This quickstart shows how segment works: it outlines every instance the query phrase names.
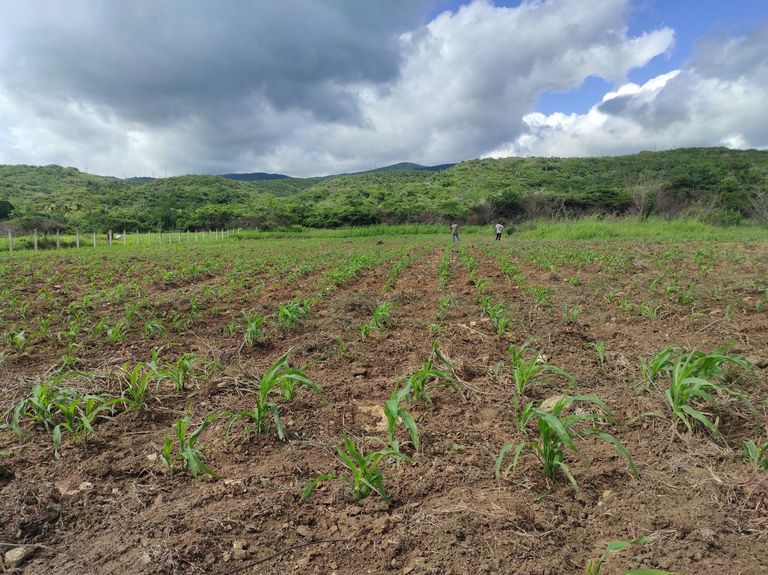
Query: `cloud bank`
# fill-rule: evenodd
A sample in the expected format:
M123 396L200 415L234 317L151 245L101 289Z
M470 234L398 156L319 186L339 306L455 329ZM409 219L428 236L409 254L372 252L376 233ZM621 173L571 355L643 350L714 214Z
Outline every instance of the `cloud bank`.
M172 0L121 2L86 0L29 2L9 0L0 4L0 163L64 164L116 176L195 172L272 171L302 176L361 169L405 160L433 164L489 155L530 154L564 155L617 153L655 146L727 144L765 146L766 125L752 117L768 87L765 26L747 38L705 38L685 67L640 86L625 83L628 72L671 50L675 33L666 27L634 37L627 32L629 0L531 0L511 9L480 0L425 21L433 2L404 0L382 2L291 0L275 3L252 0L212 3ZM534 106L542 92L575 90L589 76L599 76L620 87L583 115L537 114Z

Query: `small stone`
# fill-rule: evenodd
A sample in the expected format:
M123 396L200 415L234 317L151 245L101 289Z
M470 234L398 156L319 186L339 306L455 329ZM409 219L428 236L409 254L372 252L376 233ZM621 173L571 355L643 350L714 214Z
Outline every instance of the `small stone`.
M310 538L312 534L311 530L308 527L304 526L301 526L297 527L296 532L302 537L306 538Z
M147 552L143 552L139 557L137 561L138 565L141 567L145 567L151 563L152 561L150 554Z
M373 522L372 531L374 535L380 535L387 531L390 526L390 522L389 518L385 516L377 519Z
M92 483L88 481L84 481L78 487L79 491L91 491L94 487L93 483Z
M242 540L233 540L233 548L232 555L234 559L239 560L243 560L247 559L251 557L251 553L248 549L249 545L248 541Z
M152 453L146 456L147 460L152 463L156 462L158 458L158 454L156 453Z
M367 368L366 368L362 366L354 366L352 370L352 375L355 376L363 376L367 375Z
M555 406L563 397L562 395L556 395L548 398L544 400L541 404L540 409L544 411L550 412Z
M24 546L14 548L6 552L4 555L5 564L7 568L12 569L17 568L32 557L36 551L36 547L22 547Z

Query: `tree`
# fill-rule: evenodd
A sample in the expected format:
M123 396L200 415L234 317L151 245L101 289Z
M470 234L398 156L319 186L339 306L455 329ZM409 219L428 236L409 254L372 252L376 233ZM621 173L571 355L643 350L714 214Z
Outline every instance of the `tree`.
M760 221L762 225L768 227L768 188L755 188L750 195L750 201L753 216Z
M7 200L0 200L0 219L5 219L9 218L11 214L14 210L14 206Z
M635 213L645 220L653 210L660 193L664 188L665 184L664 176L663 172L648 169L646 169L633 178L625 178L625 188L630 197L631 202Z

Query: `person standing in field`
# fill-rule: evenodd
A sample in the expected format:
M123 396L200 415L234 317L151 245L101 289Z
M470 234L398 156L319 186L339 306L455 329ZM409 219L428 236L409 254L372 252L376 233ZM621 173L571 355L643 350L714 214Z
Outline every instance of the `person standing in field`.
M452 236L452 241L457 243L459 239L459 235L458 231L459 227L458 224L454 223L450 225Z
M493 227L495 227L495 231L496 235L495 240L500 242L502 231L504 228L503 224L498 223Z

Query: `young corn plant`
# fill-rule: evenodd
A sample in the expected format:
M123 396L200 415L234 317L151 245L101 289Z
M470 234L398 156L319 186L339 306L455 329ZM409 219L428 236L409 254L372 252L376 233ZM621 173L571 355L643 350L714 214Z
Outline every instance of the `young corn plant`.
M652 540L652 537L645 537L629 541L621 540L611 541L598 559L590 560L585 571L584 575L602 575L602 568L610 554L619 552L631 545L643 545ZM662 570L643 568L638 568L624 572L624 575L672 575L670 572Z
M183 392L187 383L190 378L193 368L194 356L189 353L185 353L178 358L174 363L170 363L163 368L157 371L158 377L170 380L174 385L176 392Z
M590 342L586 344L587 347L595 351L601 368L605 367L607 360L607 355L604 341L600 341L596 342Z
M537 352L528 360L525 359L525 352L534 341L532 337L518 347L510 346L507 351L510 356L512 365L512 374L517 393L521 396L525 394L528 388L532 385L542 383L549 383L548 375L558 376L563 378L573 385L576 385L576 380L564 370L556 366L552 365L546 363L541 353Z
M532 408L528 421L536 423L537 436L518 443L511 443L504 446L497 457L495 467L497 481L514 473L522 453L526 450L532 450L542 464L542 474L548 479L553 479L556 473L561 472L570 482L575 490L579 490L578 484L565 460L565 451L570 450L574 452L578 451L574 441L577 437L585 435L594 435L615 446L618 452L627 459L630 470L634 478L639 475L629 452L614 436L599 430L595 425L610 421L610 412L608 406L601 400L594 396L562 396L549 412L540 408ZM568 414L562 413L576 402L592 404L598 408L599 412L585 413L580 411ZM514 454L511 464L502 470L504 462L510 452ZM576 430L577 426L584 423L592 426Z
M164 433L164 441L160 456L170 476L174 473L178 467L188 471L197 480L202 473L216 479L219 475L209 468L202 450L202 445L197 445L201 433L213 422L220 417L216 414L211 414L206 417L196 429L190 430L190 420L188 416L178 419L174 426L174 437Z
M290 330L302 322L310 312L310 305L308 300L304 299L297 299L279 307L277 314L277 318L280 325L285 329Z
M97 395L88 395L84 396L72 396L55 404L63 419L55 425L52 431L52 437L55 457L59 458L63 431L69 432L73 444L77 445L86 440L88 436L94 432L93 424L98 417L108 418L109 416L101 415L103 411L111 410L113 405L119 400L107 400Z
M258 314L253 314L243 311L241 315L245 323L243 341L240 347L246 346L250 347L257 343L262 343L264 339L264 332L263 328L266 318L265 316Z
M377 304L373 311L373 313L370 321L361 325L359 328L361 335L364 338L368 337L370 333L376 330L380 330L390 324L392 320L392 315L391 311L393 306L392 302L382 302L384 303Z
M130 368L128 361L122 365L123 376L125 380L122 396L122 402L125 407L137 411L142 411L147 408L146 397L149 386L153 378L151 371L147 370L143 364L139 363Z
M240 421L244 422L246 427L245 431L247 435L253 430L261 434L268 433L273 422L279 439L285 439L286 433L279 412L279 406L271 397L278 395L288 402L294 399L297 387L303 386L323 396L321 389L307 377L303 371L290 368L287 359L290 350L277 359L269 369L263 374L254 390L255 402L253 408L233 413L228 416L228 432L234 424Z
M106 329L106 333L109 340L113 343L122 343L125 339L127 335L128 327L126 320L119 320L115 325Z
M398 451L386 448L366 454L350 437L343 437L343 446L337 446L336 449L338 458L346 469L348 473L341 475L334 473L321 475L313 480L302 490L301 497L302 501L306 500L320 483L332 479L341 479L348 484L350 495L358 501L364 499L375 492L382 500L388 500L388 495L384 485L384 476L381 467L382 462L392 459L400 459L406 457Z
M570 323L577 323L579 317L581 313L581 306L574 306L572 307L565 304L563 306L563 316L566 321Z
M758 444L751 440L742 442L742 454L741 459L750 463L756 467L766 470L768 470L768 441ZM768 438L768 425L765 430L767 440Z
M748 361L740 356L713 354L703 354L695 350L680 355L671 367L670 376L670 384L664 393L666 401L673 415L683 423L689 432L693 432L694 424L698 422L713 435L718 436L717 423L712 415L702 411L701 404L705 402L711 406L718 404L714 396L737 396L750 406L746 397L723 383L714 383L713 379L722 377L725 373L721 367L724 362L734 362L743 367L748 367Z
M407 376L405 385L409 390L409 404L414 405L423 400L432 405L432 399L430 393L439 387L445 387L455 391L465 400L462 390L462 385L452 374L453 367L450 361L436 348L419 369Z
M389 399L385 401L383 410L387 421L387 446L394 452L401 453L401 447L407 444L405 443L401 445L397 438L397 431L398 423L402 422L409 432L410 437L410 441L417 453L419 449L419 442L417 426L411 414L401 403L409 395L410 391L408 384L398 390L394 391Z

